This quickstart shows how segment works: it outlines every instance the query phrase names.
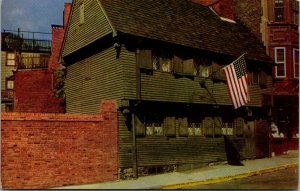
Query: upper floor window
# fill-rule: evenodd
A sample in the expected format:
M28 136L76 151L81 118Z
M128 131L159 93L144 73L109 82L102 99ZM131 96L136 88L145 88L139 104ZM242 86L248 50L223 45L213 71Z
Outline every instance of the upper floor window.
M293 3L293 22L294 24L299 25L299 0L294 0Z
M294 78L299 78L299 49L293 49L293 56L294 70Z
M209 59L202 57L196 57L195 60L194 74L195 76L204 77L209 77L209 76L211 72L211 61Z
M7 53L6 65L9 66L15 66L16 61L15 57L16 58L14 53Z
M154 70L166 72L173 72L180 75L186 75L204 77L209 77L213 70L212 66L212 62L210 59L199 56L190 56L188 57L175 55L171 51L165 50L157 50L137 49L137 61L141 68L149 69Z
M284 21L284 0L275 0L274 8L275 18L275 22L279 22Z
M84 5L82 2L79 7L79 24L83 24L84 22L84 15L85 17L84 12Z
M166 72L171 72L171 53L169 51L165 51L159 50L161 51L156 50L154 51L152 51L152 60L153 68L154 70L158 70Z
M286 52L284 47L278 47L276 48L275 49L275 64L276 62L275 71L275 77L286 77L286 65L285 52Z

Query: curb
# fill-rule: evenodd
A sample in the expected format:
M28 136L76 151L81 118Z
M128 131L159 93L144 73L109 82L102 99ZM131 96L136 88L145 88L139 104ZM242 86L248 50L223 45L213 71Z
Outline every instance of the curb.
M179 189L197 186L199 185L210 184L228 181L236 179L240 179L256 175L258 175L284 169L294 167L296 167L300 165L297 163L293 163L295 164L290 164L274 167L257 170L239 174L235 175L225 176L221 177L211 178L203 180L194 181L178 183L176 184L164 185L159 188L161 189Z

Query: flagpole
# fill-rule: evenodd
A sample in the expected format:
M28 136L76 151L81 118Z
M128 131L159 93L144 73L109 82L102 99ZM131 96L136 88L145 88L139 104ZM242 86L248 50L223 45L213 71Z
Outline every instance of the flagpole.
M219 68L215 71L211 73L208 77L205 77L205 81L210 78L211 78L212 74L213 75L224 68L233 63L240 59L240 58L246 54L248 53L246 52L244 53L232 62L231 63L226 65Z

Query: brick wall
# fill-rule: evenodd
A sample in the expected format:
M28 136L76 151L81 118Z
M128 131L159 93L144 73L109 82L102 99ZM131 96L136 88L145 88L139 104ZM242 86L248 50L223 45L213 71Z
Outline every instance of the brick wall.
M233 0L191 0L194 2L200 4L204 6L211 6L218 15L226 18L234 20L234 4Z
M65 32L66 27L58 25L52 25L52 43L51 56L48 63L48 70L27 70L25 71L19 70L15 72L14 93L14 112L30 112L53 113L63 113L65 109L63 105L64 100L56 98L54 92L56 80L55 71L60 65L58 62L59 55ZM67 24L70 13L72 3L65 3L64 8L64 15L63 20L65 26Z
M1 145L2 149L1 163L2 173L1 172L2 185L4 189L39 189L70 185L100 182L116 180L118 171L118 162L117 121L117 114L115 101L101 101L100 114L91 115L83 114L53 114L31 113L2 113Z
M243 24L249 28L251 32L257 36L258 40L260 40L262 39L262 35L260 31L262 19L262 15L263 9L261 4L261 0L250 0L252 1L246 0L235 0L234 3L234 7L235 7L234 11L236 16Z
M25 112L48 113L64 113L64 108L62 104L63 100L55 97L54 90L53 72L46 70L41 69L37 70L17 71L15 72L14 93L14 112Z

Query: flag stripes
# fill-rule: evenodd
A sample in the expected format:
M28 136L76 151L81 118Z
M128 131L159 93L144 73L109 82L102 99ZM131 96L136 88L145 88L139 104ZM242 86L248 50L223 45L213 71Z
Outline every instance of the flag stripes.
M236 109L244 105L249 101L250 101L250 98L248 90L248 77L246 68L246 64L244 56L246 54L244 54L241 56L236 60L232 63L225 67L224 68L225 73L225 77L229 91L231 101L235 109Z

